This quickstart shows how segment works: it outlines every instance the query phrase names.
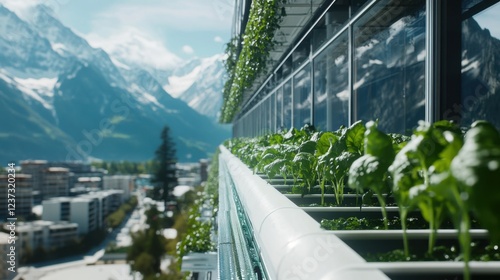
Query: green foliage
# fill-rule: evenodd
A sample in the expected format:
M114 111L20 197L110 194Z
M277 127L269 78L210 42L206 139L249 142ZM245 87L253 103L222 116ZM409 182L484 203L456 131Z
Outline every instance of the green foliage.
M226 68L229 77L224 87L223 95L224 99L221 111L221 116L220 121L223 123L231 122L234 117L235 113L239 111L243 97L244 90L251 87L256 78L267 69L267 63L270 51L275 47L274 34L279 27L282 15L280 10L285 0L257 0L252 2L249 14L249 18L244 33L241 38L233 38L228 44L226 48L227 57ZM241 41L241 51L238 45Z
M160 135L161 143L155 152L155 165L152 181L155 185L154 194L155 198L161 198L165 204L165 208L167 208L167 202L172 199L171 197L171 193L178 182L176 172L176 164L177 162L175 144L170 134L170 130L168 126L164 126Z
M460 192L468 194L468 197L473 210L480 221L489 231L494 242L500 242L500 219L498 213L498 205L500 205L500 134L491 124L484 122L475 122L465 136L464 146L453 160L451 164L451 171L458 184Z
M390 191L390 187L387 183L388 169L394 158L394 152L392 138L378 130L375 122L368 122L364 134L364 155L357 159L353 162L349 171L349 186L354 189L360 192L369 189L375 193L381 206L386 228L388 228L384 194Z
M146 221L149 226L147 230L137 232L131 234L132 240L132 244L127 252L127 261L131 261L131 270L140 272L145 277L146 277L160 273L160 269L161 257L165 254L166 240L162 234L160 229L161 229L159 222L159 212L154 205L146 211L147 221Z
M198 193L199 195L190 208L187 214L176 220L174 226L177 230L178 234L181 238L177 244L175 254L177 254L179 267L182 263L182 257L191 252L208 252L216 250L216 246L212 240L212 234L215 232L214 219L217 213L218 202L219 174L219 164L218 157L220 152L217 150L213 157L204 191ZM213 212L211 217L207 219L201 219L201 212L202 208L211 208Z
M108 171L108 175L125 174L129 175L152 174L154 165L153 161L139 162L122 161L118 162L110 161L112 162L102 161L97 162L93 162L90 164L96 168L104 169Z
M106 221L108 227L113 228L117 228L122 222L127 214L129 213L136 207L137 203L137 198L136 196L132 196L128 201L123 204L115 211L107 216Z
M363 197L371 197L372 193L376 194L380 204L384 210L386 194L392 194L399 208L401 224L404 234L404 256L410 257L406 235L408 211L418 208L431 229L429 238L428 255L435 250L436 231L447 216L459 231L459 241L461 245L462 257L466 264L464 271L465 280L470 278L468 263L471 251L469 231L471 222L468 212L472 211L489 231L491 240L498 243L500 236L500 223L497 208L500 203L500 193L498 189L500 178L500 133L489 123L482 121L474 123L463 139L463 131L450 121L440 121L430 125L422 121L411 137L397 134L386 134L378 130L375 122L368 122L365 129L360 121L350 127L331 132L316 132L310 126L299 130L293 128L286 132L282 132L251 139L232 139L225 144L229 149L251 168L258 172L264 172L271 178L278 175L294 178L294 185L301 184L308 188L293 188L306 195L313 184L318 183L323 194L330 184L336 195L338 205L343 192L343 187L346 176L350 187L361 192L369 191ZM387 228L388 220L384 218Z

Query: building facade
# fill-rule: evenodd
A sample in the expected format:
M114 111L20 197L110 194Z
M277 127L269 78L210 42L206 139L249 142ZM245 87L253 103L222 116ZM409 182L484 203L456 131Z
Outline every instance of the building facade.
M49 221L65 221L78 224L78 234L83 235L96 230L102 229L107 216L118 209L122 203L123 190L109 190L89 193L75 197L58 197L46 200L43 201L43 210L42 219Z
M47 198L66 196L69 194L69 189L70 173L69 169L60 167L50 167L45 170L43 174L42 195L43 199L49 199Z
M41 220L30 222L19 222L16 228L17 238L16 242L17 258L20 260L26 257L26 254L33 254L35 250L42 249L46 251L52 251L69 245L76 241L78 237L78 225L75 223L61 222L57 222Z
M4 279L9 280L13 279L16 275L17 273L8 270L13 266L10 264L14 264L15 271L17 271L18 266L17 263L17 254L16 256L16 260L14 263L10 263L10 256L7 255L12 253L11 252L11 246L15 246L15 244L9 244L9 234L2 232L0 232L0 279Z
M15 173L15 193L8 192L8 184L4 183L0 184L0 201L3 201L0 204L0 219L4 220L7 216L8 212L8 208L13 208L8 206L8 194L15 195L15 217L27 217L32 214L33 200L33 185L32 176L27 174ZM7 182L9 176L5 175L0 175L0 182Z
M104 190L119 190L123 191L123 199L124 201L129 199L132 191L135 189L135 176L125 175L112 175L108 176L104 176L103 179L103 186Z
M476 120L481 119L489 121L500 129L500 116L496 110L500 103L500 17L500 6L497 1L477 0L407 0L346 0L330 1L301 0L286 2L282 9L282 21L274 37L279 45L270 53L268 70L255 81L253 86L245 90L241 108L233 120L233 136L255 136L293 127L299 128L306 124L312 124L319 130L335 130L361 120L365 121L378 119L380 129L386 132L409 133L417 126L420 120L431 122L443 119L453 120L466 127ZM237 11L233 30L235 38L242 35L247 22L251 1L237 1Z

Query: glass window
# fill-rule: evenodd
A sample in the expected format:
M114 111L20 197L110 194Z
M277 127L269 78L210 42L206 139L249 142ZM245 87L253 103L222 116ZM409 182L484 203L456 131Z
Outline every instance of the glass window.
M269 100L270 115L269 118L270 128L269 132L273 132L272 133L276 132L276 110L275 93L272 93Z
M405 1L403 5L396 5L396 0L380 1L356 22L353 29L354 35L353 104L353 114L354 120L379 120L379 128L387 132L407 133L412 131L419 121L425 119L425 59L426 55L425 44L425 0L413 0Z
M293 97L293 126L296 128L301 128L305 124L311 124L311 74L310 65L307 65L294 76Z
M364 5L369 1L367 0L351 0L351 17L355 15L363 6ZM398 4L401 5L401 3Z
M285 79L292 73L292 55L289 57L288 57L282 65L280 69L281 69L282 74L282 78Z
M348 56L348 39L347 32L345 32L329 46L318 56L315 58L314 65L314 124L317 129L322 130L337 130L341 125L348 126L349 103L348 74L349 69Z
M279 132L284 127L283 124L282 119L283 121L283 110L282 112L283 104L283 88L281 87L279 88L278 88L275 94L276 96L276 128Z
M476 120L486 120L492 122L496 127L500 129L500 116L498 109L500 102L500 19L500 3L497 3L463 20L462 25L462 66L461 75L462 83L461 106L454 107L458 111L453 114L462 114L462 125L469 126ZM469 11L475 11L478 6L486 1L465 1L469 8Z
M308 35L299 45L293 52L292 56L293 62L293 69L295 70L299 68L309 57L310 51L310 35Z
M345 24L349 18L349 1L346 0L342 1L336 1L334 5L332 5L328 11L324 16L318 23L314 28L312 32L312 43L313 51L315 51L321 47L324 43L335 35Z
M283 86L283 120L282 120L284 128L287 129L291 128L292 126L292 88L291 84L292 80L290 78Z

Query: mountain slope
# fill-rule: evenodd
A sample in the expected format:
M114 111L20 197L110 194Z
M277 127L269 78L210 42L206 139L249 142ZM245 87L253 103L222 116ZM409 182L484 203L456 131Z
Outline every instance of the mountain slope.
M222 103L222 92L225 80L225 69L223 64L224 56L220 54L211 57L202 59L198 58L191 60L181 67L177 69L170 75L164 88L174 96L181 99L198 112L211 118L212 120L217 121Z
M0 77L0 109L2 112L2 119L0 127L0 145L2 148L0 151L0 158L5 161L9 161L30 158L34 158L61 159L66 152L65 147L70 146L75 144L74 140L54 124L47 120L47 116L36 112L23 98L23 93ZM53 158L52 155L60 155Z
M53 160L85 160L91 158L110 160L145 160L153 157L155 148L160 144L159 135L163 126L168 125L171 129L180 161L196 160L207 157L229 135L229 131L198 113L182 101L170 96L155 78L141 68L125 76L104 50L93 48L82 38L63 25L43 6L34 7L29 21L24 21L0 4L0 23L10 31L0 33L0 98L0 110L5 114L0 125L0 159L11 160L33 159L37 158Z

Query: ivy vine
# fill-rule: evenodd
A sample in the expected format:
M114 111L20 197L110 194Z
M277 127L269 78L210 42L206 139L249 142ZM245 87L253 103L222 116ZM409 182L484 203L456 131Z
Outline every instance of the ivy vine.
M221 110L220 123L230 123L242 105L244 90L252 86L252 84L259 75L265 71L270 52L274 47L276 43L274 36L275 32L279 27L282 17L282 8L286 0L253 0L249 12L249 18L243 35L240 40L234 38L228 43L226 48L227 60L225 66L229 76L223 90L223 104ZM241 50L238 56L238 42L241 42Z

